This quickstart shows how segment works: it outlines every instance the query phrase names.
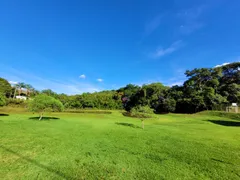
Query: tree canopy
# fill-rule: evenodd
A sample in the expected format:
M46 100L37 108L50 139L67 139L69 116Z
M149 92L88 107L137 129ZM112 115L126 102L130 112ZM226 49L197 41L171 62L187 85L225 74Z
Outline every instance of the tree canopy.
M6 100L4 95L0 93L0 107L6 105Z
M6 79L2 78L0 78L0 93L8 97L10 96L11 92L12 89L10 84Z
M29 108L31 111L41 113L40 116L39 120L41 120L44 112L58 112L63 111L64 107L62 103L58 100L52 97L45 94L39 94L41 95L37 95L33 100L29 102Z

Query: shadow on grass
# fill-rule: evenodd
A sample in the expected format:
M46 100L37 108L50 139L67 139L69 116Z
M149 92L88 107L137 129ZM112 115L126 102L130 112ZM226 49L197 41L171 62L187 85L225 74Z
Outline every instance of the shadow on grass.
M9 116L9 114L0 113L0 116Z
M41 120L41 121L46 120L58 120L61 118L53 117L43 117ZM28 119L33 120L39 120L39 117L31 117Z
M224 162L226 161L216 159L214 158L209 158L213 161L220 162L221 163L234 165L232 163Z
M48 171L51 173L55 174L56 175L65 179L75 179L72 177L70 177L63 173L57 170L47 166L40 163L35 160L34 160L22 155L21 154L10 149L1 145L0 144L0 148L19 157L32 164Z
M208 121L215 124L225 126L230 126L239 127L240 126L240 122L234 121L220 120L206 120Z
M140 128L140 129L142 128L138 126L130 123L120 123L116 122L115 124L123 126L127 126L133 128Z

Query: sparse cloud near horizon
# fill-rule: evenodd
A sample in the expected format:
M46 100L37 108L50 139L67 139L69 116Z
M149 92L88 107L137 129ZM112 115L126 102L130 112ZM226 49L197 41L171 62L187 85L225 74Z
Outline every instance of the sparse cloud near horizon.
M10 84L15 85L19 83L16 81L9 81Z
M153 53L149 55L153 58L160 58L164 56L172 53L176 51L182 47L183 46L183 42L180 40L178 41L177 41L173 43L167 48L159 48Z
M58 80L54 79L48 79L38 75L28 72L23 72L22 70L9 67L5 66L4 71L0 71L0 77L3 77L7 79L12 85L18 82L24 82L30 84L35 88L38 90L48 89L52 89L55 92L60 93L64 93L69 95L80 94L85 93L83 92L88 92L92 93L93 92L97 92L102 90L102 87L101 87L95 83L87 82L82 83L82 82L65 79Z
M83 74L79 76L79 78L84 79L87 77L85 76L87 75Z
M224 66L230 64L229 62L225 62L225 63L218 65L214 66L215 68Z
M96 80L99 82L103 82L103 79L99 78Z

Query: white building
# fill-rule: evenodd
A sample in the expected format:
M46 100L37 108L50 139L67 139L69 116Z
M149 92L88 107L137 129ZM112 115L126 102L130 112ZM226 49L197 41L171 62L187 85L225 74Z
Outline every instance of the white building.
M27 100L27 97L25 96L16 96L16 99Z

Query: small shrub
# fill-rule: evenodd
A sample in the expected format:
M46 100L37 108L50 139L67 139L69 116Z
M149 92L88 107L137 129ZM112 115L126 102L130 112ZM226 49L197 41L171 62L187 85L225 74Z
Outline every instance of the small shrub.
M11 99L7 99L6 102L7 106L14 107L26 107L27 105L27 101L19 99L15 99L9 98Z

